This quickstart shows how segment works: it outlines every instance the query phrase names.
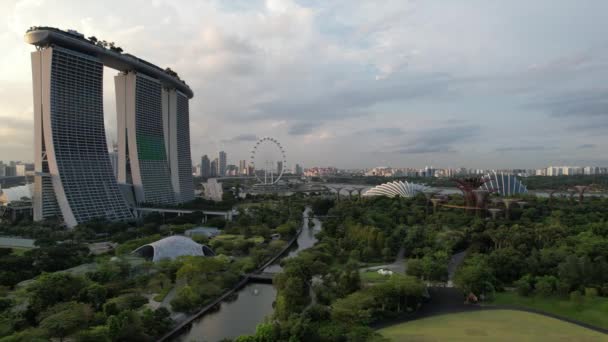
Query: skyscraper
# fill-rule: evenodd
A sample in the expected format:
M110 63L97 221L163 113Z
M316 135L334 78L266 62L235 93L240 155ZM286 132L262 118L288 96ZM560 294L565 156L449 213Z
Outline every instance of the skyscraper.
M176 203L171 174L165 143L165 136L163 127L162 86L159 81L145 75L134 72L127 72L115 76L116 98L117 104L119 160L118 181L122 183L128 183L128 179L131 179L137 203L151 203L163 205L172 205ZM126 175L129 170L131 175Z
M37 51L32 53L34 108L35 160L34 220L60 215L68 227L101 217L111 220L132 219L133 215L125 199L133 195L128 192L121 192L117 181L132 184L137 202L171 204L193 197L191 181L187 100L193 96L191 89L170 70L165 70L113 47L109 49L77 32L35 27L26 32L26 42L37 46ZM103 112L103 75L104 65L121 72L115 77L118 123L118 176L114 177L106 142Z
M220 151L219 154L219 167L218 176L225 176L226 174L227 159L227 155L226 152L222 151Z
M103 217L113 220L128 219L133 217L118 187L108 155L103 114L102 82L103 78L103 65L98 58L57 46L50 46L32 53L32 62L34 93L35 167L34 219L38 220L53 216L62 216L67 225L71 227L95 218Z
M246 160L240 160L239 163L239 174L243 175L247 175L247 167Z
M201 177L210 177L211 175L211 163L209 158L207 155L203 155L201 159Z
M277 163L276 176L279 176L283 170L283 163L282 161L278 161Z
M220 159L216 158L211 162L210 167L210 177L217 177L219 172L219 160Z
M163 119L165 138L165 146L167 151L172 184L176 202L181 203L192 201L194 198L194 185L192 177L192 164L190 148L189 105L189 100L187 96L178 90L164 87L162 95Z

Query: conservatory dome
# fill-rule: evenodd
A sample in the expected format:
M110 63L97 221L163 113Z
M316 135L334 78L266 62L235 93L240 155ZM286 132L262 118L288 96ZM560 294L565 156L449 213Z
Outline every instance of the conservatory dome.
M199 244L187 237L183 236L174 235L142 246L134 250L132 253L153 261L154 262L164 259L174 259L180 256L214 256L215 254L208 246Z
M430 188L421 184L399 181L395 181L382 184L374 187L365 192L363 196L378 196L397 197L395 196L404 197L412 197L421 192L424 192Z
M527 193L528 192L527 188L516 175L493 171L482 178L486 182L479 188L485 190L497 193L503 196L510 196Z

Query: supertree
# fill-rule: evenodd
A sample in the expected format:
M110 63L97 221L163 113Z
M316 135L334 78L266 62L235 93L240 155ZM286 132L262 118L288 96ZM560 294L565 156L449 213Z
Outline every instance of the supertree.
M477 203L477 197L473 191L480 188L487 180L486 180L479 176L474 177L456 178L452 180L456 183L457 188L462 191L466 207L480 207L480 208L484 207L485 203Z

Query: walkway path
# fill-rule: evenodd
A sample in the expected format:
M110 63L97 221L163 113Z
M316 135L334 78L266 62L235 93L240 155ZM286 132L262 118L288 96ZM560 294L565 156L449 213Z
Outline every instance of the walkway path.
M393 263L375 266L365 267L360 270L364 272L367 271L375 271L381 269L390 270L396 273L405 274L407 270L407 263L404 256L405 254L405 248L401 247L397 254L396 260Z
M454 276L456 271L460 265L464 260L466 255L466 251L462 251L453 255L452 256L448 264L448 279L447 286L449 287L453 287L453 282Z

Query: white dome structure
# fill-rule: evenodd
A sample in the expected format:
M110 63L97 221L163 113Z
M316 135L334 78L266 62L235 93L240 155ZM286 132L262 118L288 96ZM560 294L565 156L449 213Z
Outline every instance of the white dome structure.
M0 189L0 203L4 204L16 201L20 201L23 197L24 198L32 199L33 196L34 184L28 184L5 189Z
M399 181L394 181L392 182L385 183L372 188L365 192L363 196L369 197L372 196L378 196L397 197L395 196L404 197L412 197L421 192L424 192L430 188L421 184Z
M486 190L491 192L495 192L503 196L511 196L528 192L527 187L520 181L518 177L512 174L508 174L500 172L492 171L492 172L484 176L483 179L486 182L479 189Z
M174 235L142 246L134 250L133 253L156 262L163 259L174 259L180 256L214 256L215 254L208 246L199 244L188 237Z

